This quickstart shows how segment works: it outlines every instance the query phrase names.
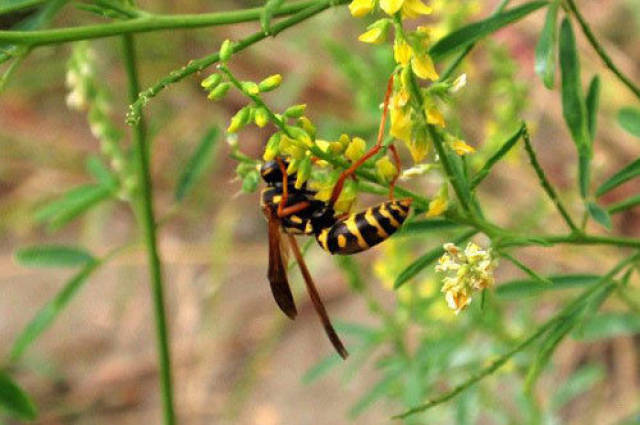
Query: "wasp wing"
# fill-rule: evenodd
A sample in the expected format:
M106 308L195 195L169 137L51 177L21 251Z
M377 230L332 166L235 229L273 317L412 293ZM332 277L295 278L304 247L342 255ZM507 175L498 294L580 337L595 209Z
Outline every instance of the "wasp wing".
M314 307L321 320L326 333L334 348L343 359L345 359L349 356L347 351L332 325L325 308L313 281L294 236L288 235L289 241L297 262L306 284L307 290L312 301Z
M273 296L280 309L291 319L295 318L297 312L291 290L288 282L281 242L280 226L280 222L274 212L269 208L265 206L265 215L268 221L269 255L268 278Z

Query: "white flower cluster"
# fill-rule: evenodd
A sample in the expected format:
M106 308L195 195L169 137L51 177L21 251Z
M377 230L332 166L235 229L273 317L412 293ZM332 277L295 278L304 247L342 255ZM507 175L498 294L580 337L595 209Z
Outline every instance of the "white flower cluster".
M495 282L493 272L498 262L493 257L490 249L484 250L474 243L470 241L463 251L451 242L444 245L445 254L439 258L439 263L436 267L436 271L449 274L442 279L444 283L441 291L445 293L446 301L450 308L454 310L456 314L465 309L471 302L473 292L482 290L493 286Z
M69 91L66 99L67 106L71 109L82 111L86 109L92 95L93 87L93 80L95 76L94 64L95 60L95 52L89 48L87 43L77 43L69 60L66 78L66 84Z

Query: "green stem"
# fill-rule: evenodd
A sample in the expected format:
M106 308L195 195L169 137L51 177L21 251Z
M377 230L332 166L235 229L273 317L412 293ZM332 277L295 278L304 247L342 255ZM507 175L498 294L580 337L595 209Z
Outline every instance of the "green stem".
M207 67L219 61L219 52L191 61L185 66L170 73L151 87L140 93L135 101L130 106L130 110L126 120L131 125L141 118L140 117L142 108L154 97L161 91L168 86L181 80L194 73L201 71ZM277 23L271 27L271 31L268 35L261 31L253 34L234 44L233 49L234 54L270 36L275 36L280 32L305 20L325 10L334 5L345 4L349 0L325 0L323 1L314 1L312 6L303 9L287 19Z
M558 210L573 233L580 233L580 231L561 202L555 190L546 177L545 173L537 159L537 157L531 143L530 138L526 126L523 126L522 136L525 143L525 148L529 156L530 162L536 173L543 188Z
M259 20L264 8L252 8L243 10L198 14L166 15L150 15L112 23L33 31L0 31L0 42L10 42L23 45L37 46L57 44L81 40L107 37L126 34L163 30L197 28L233 24ZM326 4L327 2L315 0L304 0L284 4L274 12L274 16L289 15L319 4ZM347 0L337 0L334 4L344 4Z
M140 188L140 204L138 208L138 214L141 226L144 232L144 239L147 249L151 281L156 329L156 334L160 367L162 397L165 425L171 425L175 423L169 342L163 290L163 283L161 265L158 252L156 232L156 223L153 208L152 183L150 173L148 147L144 122L141 118L133 127L133 142L135 146L138 176ZM124 56L124 63L128 79L128 90L131 101L135 99L139 90L134 41L132 35L124 35L122 40Z
M438 81L443 81L449 78L457 68L461 64L464 59L471 51L475 47L476 43L475 42L470 44L461 52L456 56L443 72L439 75ZM505 9L508 4L510 0L502 0L500 3L492 13L491 16L495 16L501 13Z
M529 346L559 322L566 319L573 311L604 285L608 283L622 270L627 266L640 259L640 253L636 253L620 262L605 275L595 283L586 289L559 312L543 324L532 334L512 349L486 367L475 374L470 378L450 391L421 405L393 417L395 419L401 419L426 410L451 399L494 372L503 366L512 357Z
M615 74L617 78L633 92L638 99L640 99L640 88L633 83L629 77L625 76L613 62L602 46L581 14L576 6L574 0L566 0L570 10L577 20L584 34L589 42L608 68Z

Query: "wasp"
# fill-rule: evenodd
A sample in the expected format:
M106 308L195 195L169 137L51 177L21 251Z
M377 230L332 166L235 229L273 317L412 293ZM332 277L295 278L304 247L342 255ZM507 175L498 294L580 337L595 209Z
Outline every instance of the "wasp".
M296 173L287 174L287 162L281 158L265 162L259 171L266 185L261 195L261 205L268 224L269 246L269 257L268 278L275 301L283 312L292 320L297 314L294 299L288 282L285 263L286 253L281 235L286 235L300 269L315 310L318 314L328 337L335 349L341 357L346 359L348 352L334 329L295 239L295 235L304 235L313 236L322 248L332 254L349 255L364 251L387 239L400 228L407 217L410 209L411 199L395 200L392 196L396 178L390 183L390 200L361 212L343 215L338 215L334 208L347 178L352 177L359 167L383 148L382 139L393 80L393 75L389 80L377 142L370 150L341 174L332 191L330 199L326 202L314 199L316 192L308 189L305 182L300 188L295 188ZM393 144L389 147L400 170L400 161Z

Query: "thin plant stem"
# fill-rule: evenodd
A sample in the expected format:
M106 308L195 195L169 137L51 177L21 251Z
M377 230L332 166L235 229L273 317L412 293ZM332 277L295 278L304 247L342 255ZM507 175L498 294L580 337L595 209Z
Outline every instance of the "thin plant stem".
M194 73L201 71L207 67L219 61L220 57L218 51L216 53L191 61L186 65L179 69L175 70L152 86L140 93L135 101L130 105L127 120L128 124L133 124L140 119L142 108L154 97L161 91L170 85L179 81ZM280 32L301 22L327 9L332 6L346 3L347 0L326 0L318 2L313 2L313 6L308 7L298 12L289 18L272 25L269 35L262 31L257 32L241 40L233 45L233 53L237 53L270 36L275 36Z
M254 21L259 20L264 8L251 8L242 10L197 14L158 15L151 14L123 21L116 21L111 23L45 30L29 31L0 31L0 42L9 42L29 46L38 46L58 44L81 40L108 37L126 34L178 29L189 29L225 25ZM274 12L274 16L290 15L313 6L328 3L323 1L313 0L304 0L284 4ZM337 5L346 3L346 0L336 0L333 4Z
M559 312L543 324L527 338L519 344L486 367L478 372L468 379L448 392L421 405L393 417L393 419L402 419L421 412L450 400L500 368L512 357L529 346L559 322L564 320L592 295L604 285L611 282L615 275L629 265L640 259L640 253L637 253L622 260L600 279L577 296L573 301L568 304Z
M625 76L613 62L609 55L606 52L594 34L584 18L577 8L574 0L565 0L571 12L577 20L584 34L595 51L605 64L616 76L619 80L631 90L638 99L640 99L640 87L634 84L629 77Z
M444 71L439 75L438 81L443 81L449 78L453 73L475 46L476 42L470 44L452 60ZM506 7L511 0L502 0L490 16L495 16L501 13Z
M145 245L148 255L156 330L156 335L159 361L164 425L175 425L175 415L173 401L173 392L169 343L163 288L163 280L160 260L158 252L156 232L156 222L153 207L152 182L150 174L149 155L144 120L140 119L133 127L133 140L136 156L138 177L140 188L138 212L140 224L143 229ZM125 67L128 78L128 90L131 101L135 99L139 90L139 85L133 36L129 34L122 37Z
M525 143L525 149L529 157L531 165L534 169L543 188L558 210L573 233L580 233L580 231L560 200L555 190L547 178L545 173L537 159L535 152L532 146L527 128L524 125L522 132L522 136Z

